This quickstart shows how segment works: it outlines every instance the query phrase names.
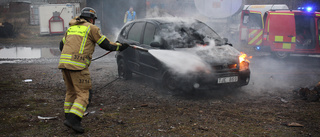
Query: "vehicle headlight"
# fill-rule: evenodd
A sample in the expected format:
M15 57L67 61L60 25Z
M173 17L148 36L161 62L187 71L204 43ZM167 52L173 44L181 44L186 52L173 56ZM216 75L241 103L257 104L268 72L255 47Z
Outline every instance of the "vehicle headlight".
M242 71L250 69L249 68L249 63L245 61L241 61L243 62L240 62L240 65L239 70Z
M250 61L248 60L252 58L252 56L250 56L248 57L245 53L241 52L241 55L239 56L240 68L239 66L240 71L247 70L249 69L249 63Z

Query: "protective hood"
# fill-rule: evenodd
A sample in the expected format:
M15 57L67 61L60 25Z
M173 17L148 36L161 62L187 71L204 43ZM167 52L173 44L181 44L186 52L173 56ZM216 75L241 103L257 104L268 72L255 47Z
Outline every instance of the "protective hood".
M87 21L85 19L81 18L78 16L76 16L76 17L72 19L69 23L69 26L77 25L88 22Z

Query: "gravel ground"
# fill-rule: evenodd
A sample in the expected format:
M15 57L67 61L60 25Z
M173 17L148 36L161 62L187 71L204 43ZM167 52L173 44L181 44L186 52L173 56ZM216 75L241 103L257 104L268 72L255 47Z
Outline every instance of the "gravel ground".
M235 89L205 90L197 91L192 94L175 94L162 89L149 79L134 75L131 80L118 79L116 62L113 53L92 63L90 70L93 87L93 95L92 102L87 110L88 114L83 120L82 124L86 130L84 134L78 134L63 125L64 116L63 108L65 88L61 73L57 68L59 56L47 58L11 60L5 59L0 60L10 62L0 64L0 128L1 136L232 136L310 136L320 136L320 113L319 101L311 102L302 99L292 93L293 88L314 85L319 81L318 59L312 59L313 63L305 64L305 61L298 61L294 59L284 62L275 61L271 59L265 60L263 56L252 60L251 67L252 72L250 84L242 88ZM106 52L101 49L97 48L93 57L97 57ZM38 116L54 118L50 120L42 120ZM57 50L57 46L52 45L47 47ZM37 49L42 45L31 45ZM23 82L27 79L32 79L32 82ZM290 73L282 68L290 68ZM312 68L305 67L310 65ZM259 63L263 61L267 63Z

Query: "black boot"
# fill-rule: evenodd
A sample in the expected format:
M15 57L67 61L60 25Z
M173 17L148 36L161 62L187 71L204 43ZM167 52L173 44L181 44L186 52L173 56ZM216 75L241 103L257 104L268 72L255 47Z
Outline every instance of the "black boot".
M65 113L65 119L69 118L68 117L68 114L70 113Z
M67 119L64 121L64 125L65 125L70 128L71 128L75 131L79 133L84 133L84 129L81 125L81 120L83 119L78 116L72 113L70 113L67 115Z
M65 113L65 118L64 125L70 128L71 128L71 126L70 122L67 121L69 117L69 113Z

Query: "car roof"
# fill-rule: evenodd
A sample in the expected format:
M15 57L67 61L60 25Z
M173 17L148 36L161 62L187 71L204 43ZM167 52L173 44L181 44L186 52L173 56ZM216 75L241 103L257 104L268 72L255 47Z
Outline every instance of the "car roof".
M184 23L191 22L199 22L201 21L194 19L190 18L186 18L170 17L158 17L156 18L147 18L134 20L133 22L138 22L142 21L153 22L161 24L168 23L181 23L186 22Z
M267 12L269 12L284 13L302 13L315 14L319 14L320 12L315 12L317 11L313 12L310 12L298 10L271 10Z

